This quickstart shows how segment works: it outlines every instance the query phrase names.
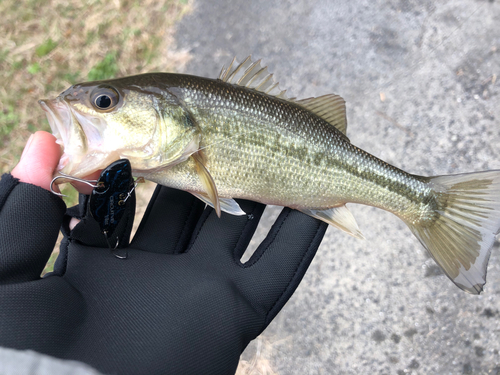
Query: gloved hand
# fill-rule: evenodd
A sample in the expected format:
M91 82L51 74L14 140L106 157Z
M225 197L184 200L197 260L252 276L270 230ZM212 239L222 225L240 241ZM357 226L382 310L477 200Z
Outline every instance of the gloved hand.
M285 208L261 245L249 261L243 264L239 261L255 230L264 209L264 205L248 201L238 201L247 216L233 216L223 213L220 220L211 208L204 209L204 203L187 193L159 186L152 198L143 220L132 242L128 244L134 208L132 203L117 230L120 247L127 247L128 259L122 260L112 255L96 223L85 211L85 205L67 212L82 219L70 232L68 214L64 219L63 230L66 234L53 275L39 277L54 244L64 213L62 200L44 189L19 181L6 174L0 184L0 346L22 349L30 349L57 357L82 361L105 373L130 374L232 374L236 369L240 355L249 342L262 332L277 314L298 286L320 243L327 225L298 212Z

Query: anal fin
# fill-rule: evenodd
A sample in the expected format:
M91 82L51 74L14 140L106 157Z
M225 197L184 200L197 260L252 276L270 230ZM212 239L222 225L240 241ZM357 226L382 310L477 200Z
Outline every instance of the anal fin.
M317 219L321 220L335 227L344 231L352 236L361 239L365 239L359 228L352 214L345 205L335 207L328 209L324 210L312 209L298 209L302 212Z

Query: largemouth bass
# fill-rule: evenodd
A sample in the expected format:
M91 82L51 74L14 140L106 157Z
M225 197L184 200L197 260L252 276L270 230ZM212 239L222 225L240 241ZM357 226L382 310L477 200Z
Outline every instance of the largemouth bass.
M460 288L470 293L480 294L486 281L486 269L492 246L500 227L500 170L457 175L426 177L409 174L352 145L347 137L345 103L341 97L334 94L300 100L287 98L284 91L280 91L267 69L248 58L242 63L223 68L217 80L181 74L155 73L74 85L52 100L40 100L41 107L46 111L51 128L64 150L59 166L60 172L81 178L121 158L129 158L135 176L145 178L160 184L190 192L215 209L218 215L223 211L237 215L245 214L233 198L241 198L294 208L339 228L356 237L363 237L346 203L358 203L377 207L392 212L405 222L449 278Z

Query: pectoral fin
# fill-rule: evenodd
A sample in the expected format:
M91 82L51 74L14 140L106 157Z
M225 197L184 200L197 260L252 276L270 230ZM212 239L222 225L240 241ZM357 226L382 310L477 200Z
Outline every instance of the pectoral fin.
M219 196L220 210L235 216L247 215L246 214L235 200L230 198L220 198ZM203 194L190 192L195 196L213 208L212 202L208 196Z
M326 210L306 209L298 209L302 212L308 215L323 221L342 230L351 235L357 238L364 239L364 237L361 232L352 214L345 205L334 207Z
M210 202L212 207L214 208L216 212L218 217L220 217L221 213L220 201L215 183L212 177L209 172L204 165L202 155L198 152L191 155L195 163L196 169L201 183L206 191L206 197L209 202L205 201L206 203Z

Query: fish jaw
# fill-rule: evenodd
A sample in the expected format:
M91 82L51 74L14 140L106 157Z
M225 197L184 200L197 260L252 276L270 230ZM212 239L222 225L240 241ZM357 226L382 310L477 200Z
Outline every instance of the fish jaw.
M64 149L57 170L65 173L70 174L72 167L87 151L87 144L84 133L79 125L75 120L71 112L66 103L58 99L46 100L39 100L39 104L46 113L49 124L53 135L57 138L56 142Z
M64 145L69 143L69 130L72 121L69 110L65 110L64 104L57 100L42 99L38 101L39 104L46 113L46 114L52 133L56 137L56 141L62 148Z
M63 100L58 98L50 100L50 99L39 100L39 104L46 113L47 117L52 133L56 138L56 142L62 147L63 152L56 171L61 173L81 178L103 168L111 162L120 158L114 153L108 153L100 149L101 143L101 131L103 124L99 123L98 119L87 119L76 112L72 111L68 104Z

